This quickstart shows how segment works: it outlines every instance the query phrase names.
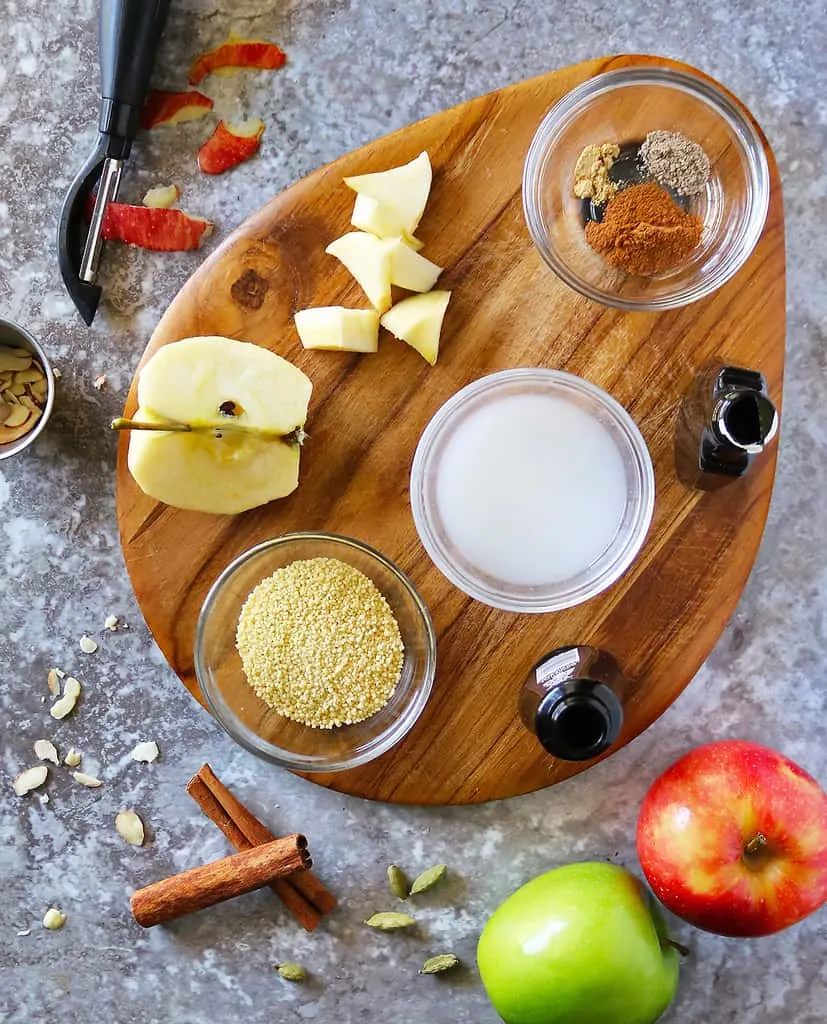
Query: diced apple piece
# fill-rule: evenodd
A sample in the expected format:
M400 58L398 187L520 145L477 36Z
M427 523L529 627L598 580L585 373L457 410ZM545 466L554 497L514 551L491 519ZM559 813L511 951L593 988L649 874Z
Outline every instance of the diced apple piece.
M380 323L397 338L405 342L415 349L433 366L437 360L441 328L451 293L439 290L412 296L399 302L381 317Z
M303 346L307 349L375 353L378 349L379 314L376 310L349 309L339 306L309 308L297 312L294 319Z
M180 197L181 193L179 188L173 184L168 186L157 186L149 189L144 196L142 202L145 207L156 209L168 209L175 205Z
M178 508L208 513L232 515L290 494L298 485L300 449L280 441L228 432L218 438L211 434L132 431L129 442L128 467L141 490L157 500ZM155 418L142 410L137 418L150 422Z
M404 230L404 225L395 212L382 206L375 200L367 196L357 194L351 219L351 224L359 229L384 239L392 239L400 236L415 252L423 249L424 243Z
M141 124L144 129L149 129L162 124L175 125L202 117L213 108L213 100L198 91L189 91L179 92L159 90L151 90L141 112Z
M382 237L394 237L405 233L414 234L425 209L431 187L432 171L427 151L423 151L419 156L407 164L385 171L348 177L344 179L346 185L362 196L372 198L380 209L371 211L375 225L383 230L375 232ZM368 212L363 205L364 216L368 216Z
M224 70L252 69L275 70L281 68L286 63L286 54L276 45L265 41L238 39L232 37L215 49L201 54L192 65L189 72L189 84L198 85L208 74Z
M391 305L391 251L387 244L373 235L365 232L349 232L328 245L325 252L336 257L350 272L362 288L371 304L381 313L389 309Z
M248 160L258 151L265 125L260 119L252 119L234 124L220 120L212 135L198 151L197 159L200 170L207 174L220 174Z
M198 249L203 238L212 233L214 225L205 219L189 215L178 209L157 209L118 203L109 203L105 212L102 228L102 239L107 240L116 240L150 250L161 251L182 251Z
M158 350L140 371L138 382L138 402L140 407L162 419L177 421L196 426L220 426L229 422L221 407L241 409L233 417L234 423L286 435L305 422L312 386L308 377L291 363L265 348L251 343L214 336L190 338L167 345Z
M388 242L391 254L391 283L408 290L419 292L426 292L432 289L442 271L441 267L430 261L411 248L404 239L400 238Z

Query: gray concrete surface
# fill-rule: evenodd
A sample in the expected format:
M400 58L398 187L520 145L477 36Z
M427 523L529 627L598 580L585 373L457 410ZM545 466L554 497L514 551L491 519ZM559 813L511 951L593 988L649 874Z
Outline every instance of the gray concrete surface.
M474 95L586 57L621 51L660 52L695 64L721 80L751 106L771 140L783 175L788 231L788 361L780 464L771 517L758 561L734 619L703 670L675 706L649 731L607 763L553 790L485 807L431 810L372 805L329 792L258 762L234 746L186 694L153 645L132 597L117 541L113 493L115 445L106 424L119 410L137 359L161 312L202 257L109 250L104 275L107 300L91 331L80 325L61 286L54 257L54 229L61 196L92 144L96 114L96 3L4 0L0 36L0 314L21 320L46 343L63 373L53 425L26 457L0 464L0 696L3 724L0 758L0 1020L9 1021L169 1022L308 1021L482 1024L496 1020L473 968L443 981L415 976L425 954L450 948L473 966L476 936L491 910L524 879L571 859L606 858L635 867L634 822L639 799L654 776L689 746L717 737L742 735L777 746L826 782L827 434L824 421L827 293L823 226L827 219L827 86L822 3L708 0L684 5L632 0L567 4L554 0L412 2L321 0L176 0L158 77L181 84L191 55L225 37L229 28L281 42L291 57L283 73L214 83L221 113L258 112L268 124L261 157L220 180L200 179L191 156L204 127L155 133L138 146L123 195L135 200L147 185L173 180L184 187L185 207L219 221L218 239L268 197L320 164L383 133ZM226 852L225 842L183 793L184 782L205 758L273 828L309 832L319 871L342 898L342 910L318 933L307 937L262 893L146 934L129 920L126 899L136 886ZM676 935L691 948L669 1024L819 1024L825 1020L827 910L796 928L753 943L715 938L676 923ZM359 922L386 902L383 867L393 859L414 870L442 859L451 864L452 880L422 903L423 932L418 939L371 934ZM105 779L99 791L80 789L60 770L53 771L47 801L14 798L9 784L42 734L85 750L84 767ZM54 663L79 675L85 685L83 704L73 718L54 728L44 702L46 669ZM112 831L113 814L133 805L147 821L152 840L144 850L128 849ZM306 987L279 981L270 965L278 959L300 960L313 972ZM131 764L127 754L137 739L157 739L163 756L151 766ZM57 934L39 926L47 905L62 906L69 920ZM86 631L100 638L97 655L81 655L76 641ZM110 612L130 624L124 632L98 635ZM110 383L101 393L91 383L101 372Z

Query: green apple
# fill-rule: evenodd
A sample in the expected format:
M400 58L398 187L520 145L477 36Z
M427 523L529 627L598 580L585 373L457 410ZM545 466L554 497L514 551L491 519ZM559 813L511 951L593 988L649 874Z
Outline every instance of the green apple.
M660 912L639 879L620 867L598 861L567 865L541 875L518 890L495 911L481 935L477 952L480 974L492 1004L507 1024L653 1024L670 1004L677 988L679 970L677 949L668 938Z

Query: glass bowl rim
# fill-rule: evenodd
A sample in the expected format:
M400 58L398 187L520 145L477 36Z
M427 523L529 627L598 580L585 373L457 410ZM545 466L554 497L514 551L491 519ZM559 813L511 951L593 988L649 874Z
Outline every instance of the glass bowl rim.
M750 257L764 230L768 213L771 188L769 162L764 148L763 135L752 114L722 86L698 71L647 64L635 64L601 73L572 88L547 111L532 138L523 167L522 196L524 216L531 239L544 261L563 282L582 295L605 306L630 311L660 311L682 307L711 295L731 279ZM683 287L670 294L646 299L630 299L591 285L558 257L548 243L538 197L541 172L559 134L578 115L585 104L617 88L627 88L642 85L658 85L690 94L721 117L740 141L746 157L748 186L753 202L732 251L712 271L706 280Z
M385 555L364 542L347 536L324 531L292 531L263 541L244 551L225 567L211 586L199 611L194 648L194 669L199 688L214 719L229 736L245 749L263 759L292 771L314 774L324 774L348 770L367 763L387 752L405 736L419 719L431 694L436 672L436 636L429 609L409 577ZM245 564L265 552L297 541L319 541L357 550L388 570L412 600L425 630L425 662L420 686L401 714L382 732L366 744L360 753L350 757L315 762L312 756L295 754L264 740L234 718L226 718L211 693L203 657L204 639L207 623L217 598L230 578Z
M608 392L581 376L562 370L540 367L524 367L498 371L476 379L451 396L436 412L426 426L418 443L411 470L410 494L412 513L419 538L438 570L457 588L471 598L502 611L537 614L561 611L584 603L612 586L626 571L638 555L648 534L654 513L655 481L652 459L644 438L630 413ZM560 585L548 585L546 593L532 598L515 596L493 591L474 578L462 573L447 557L431 526L432 512L425 500L425 474L435 447L450 422L463 407L487 392L497 390L501 385L533 379L541 384L553 384L556 391L561 385L594 401L609 414L627 442L639 480L635 515L622 546L613 545L615 557L600 574L576 588L561 592ZM549 596L548 589L558 591L554 596Z

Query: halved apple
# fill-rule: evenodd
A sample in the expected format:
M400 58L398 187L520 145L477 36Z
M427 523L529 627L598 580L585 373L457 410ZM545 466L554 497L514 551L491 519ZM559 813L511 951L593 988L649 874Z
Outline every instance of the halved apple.
M128 467L142 491L158 500L179 508L218 514L234 514L290 494L298 484L299 446L284 439L305 422L312 385L308 377L286 360L257 345L219 337L190 338L162 347L139 373L137 421L150 424L175 423L189 432L133 430L129 438Z
M426 292L433 288L443 268L432 262L413 250L403 238L398 238L387 242L391 253L391 283L408 290L419 292Z
M306 309L296 312L294 319L303 347L307 349L375 353L378 349L379 314L376 310L348 309L339 305Z
M380 323L397 338L405 342L418 351L431 365L435 365L438 355L441 327L451 294L450 292L437 290L409 297L399 302L381 317Z
M384 171L348 177L344 179L346 185L358 193L352 221L355 225L383 237L395 237L406 233L413 236L426 206L432 181L432 171L427 151L423 151L418 157L404 165ZM376 205L366 203L365 199L373 200ZM366 227L367 222L373 226Z
M391 252L389 246L380 239L366 232L350 232L328 244L325 252L339 259L360 285L373 306L381 313L389 309L391 305Z

